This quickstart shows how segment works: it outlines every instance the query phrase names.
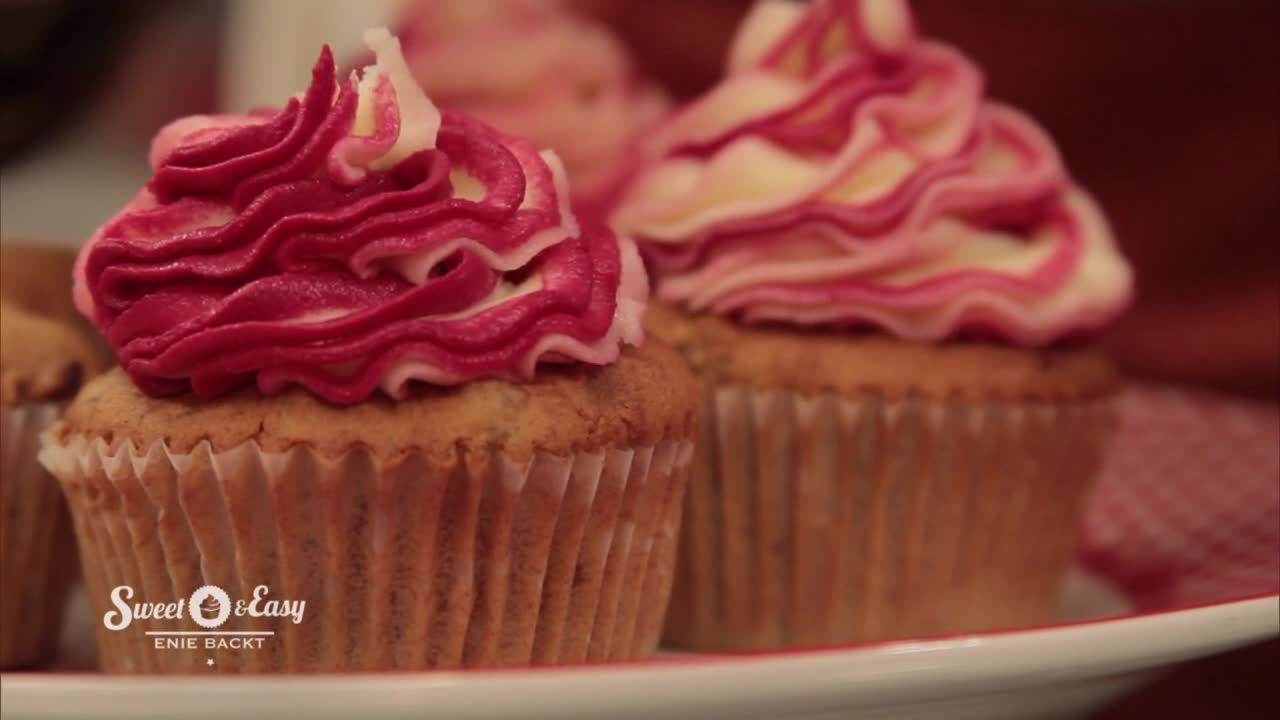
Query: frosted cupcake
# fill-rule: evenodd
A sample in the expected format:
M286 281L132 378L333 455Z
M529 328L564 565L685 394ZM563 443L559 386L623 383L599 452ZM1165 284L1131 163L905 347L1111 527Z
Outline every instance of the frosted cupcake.
M662 306L650 308L649 329L680 346L707 386L704 433L687 502L677 582L666 634L671 644L694 648L756 648L833 643L1020 625L1048 619L1070 560L1081 501L1090 486L1117 381L1106 360L1088 348L1088 338L1125 308L1132 277L1095 202L1071 182L1048 136L1023 114L983 99L981 72L955 50L918 37L904 2L824 0L805 5L771 1L757 5L736 36L724 81L662 124L645 146L646 160L612 219L619 232L642 241Z
M106 670L137 672L278 672L556 663L644 656L656 647L674 563L674 543L695 421L694 380L671 348L641 341L647 283L634 246L601 227L579 227L570 211L564 173L555 155L462 116L438 112L408 76L397 42L384 30L366 36L378 63L339 81L328 49L319 56L310 87L276 113L180 119L160 132L152 146L153 178L134 200L99 230L81 253L76 300L117 349L122 368L88 385L46 439L41 459L61 482L71 505ZM147 634L204 629L260 633L262 641L166 646Z
M0 304L0 530L0 669L31 667L50 660L57 646L68 591L77 573L77 562L67 509L56 481L37 463L38 435L56 420L64 404L97 367L91 342L69 324L11 302L8 298L26 299L28 294L4 292ZM5 253L6 264L15 258Z
M399 32L411 72L424 89L442 107L464 111L504 131L530 139L559 153L570 177L575 209L591 217L599 216L615 198L619 183L633 161L633 138L655 122L668 106L664 94L640 78L621 42L602 25L573 15L559 0L417 0L407 5Z

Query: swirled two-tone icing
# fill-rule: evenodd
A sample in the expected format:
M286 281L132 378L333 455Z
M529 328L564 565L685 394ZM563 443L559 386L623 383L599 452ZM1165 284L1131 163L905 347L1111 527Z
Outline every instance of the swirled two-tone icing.
M772 321L810 326L871 326L913 341L935 341L971 334L1036 345L1096 329L1122 311L1131 293L1131 275L1095 202L1072 183L1050 139L1033 122L1014 110L983 100L983 75L957 50L918 38L905 2L898 0L816 0L807 6L775 1L759 4L737 34L727 76L719 85L663 123L646 143L646 162L611 219L618 231L638 238L652 263L658 297L751 322Z
M479 377L529 378L539 362L574 361L603 364L616 360L622 343L639 343L647 283L635 246L602 227L580 228L570 210L564 172L556 156L464 116L438 111L410 78L395 39L383 29L366 35L378 63L340 82L327 47L313 69L311 86L276 113L186 118L164 128L152 142L153 177L132 201L96 233L82 251L77 268L76 303L102 330L137 386L155 396L188 392L211 398L250 382L269 395L296 383L335 403L357 403L381 388L390 396L402 396L410 380L447 385Z
M554 149L564 161L572 186L573 204L578 211L593 216L608 205L633 159L632 142L636 135L657 121L668 105L664 94L639 78L622 44L603 26L573 15L556 0L417 0L407 5L399 32L410 71L427 93L442 107L466 112L504 131Z

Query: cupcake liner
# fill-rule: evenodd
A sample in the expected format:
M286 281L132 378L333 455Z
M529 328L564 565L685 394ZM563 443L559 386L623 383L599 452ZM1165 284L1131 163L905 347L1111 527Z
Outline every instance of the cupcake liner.
M1035 623L1050 618L1073 553L1075 528L1100 455L1100 439L1109 419L1109 402L1098 400L1054 404L911 397L891 401L869 392L857 398L832 395L804 396L778 391L724 386L708 389L701 441L693 463L665 643L678 648L711 650L808 646L989 629Z
M215 453L206 441L182 455L157 442L144 449L74 435L62 440L49 433L41 459L67 491L85 565L90 602L99 620L115 609L110 594L122 584L135 590L132 602L184 602L183 619L139 619L120 631L96 623L104 669L119 672L287 672L555 663L640 657L656 650L674 563L676 538L692 443L670 439L649 447L582 452L567 458L537 453L528 463L513 464L496 449L485 462L437 464L416 451L387 461L358 446L333 459L302 445L280 453L266 452L252 442ZM198 635L158 649L156 632L204 631L190 614L191 593L208 584L224 590L232 603L252 600L256 587L266 585L268 599L306 601L301 620L233 613L216 631L274 633L252 637L248 648Z
M39 435L60 416L61 406L53 403L35 403L4 409L0 414L0 668L29 667L50 659L57 647L63 612L76 569L76 555L66 505L58 485L38 463Z

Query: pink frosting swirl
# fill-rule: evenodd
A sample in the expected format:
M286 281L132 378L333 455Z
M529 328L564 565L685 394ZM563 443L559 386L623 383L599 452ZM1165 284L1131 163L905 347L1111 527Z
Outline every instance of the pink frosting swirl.
M554 149L564 161L572 184L574 209L589 216L600 215L615 198L620 182L634 159L633 141L637 134L653 125L668 108L667 99L656 87L640 79L622 43L603 26L573 15L556 0L415 0L407 5L399 31L410 70L423 89L442 107L467 112L500 129Z
M806 7L788 2L761 2L739 30L723 83L664 122L645 143L646 161L611 219L618 230L639 239L656 272L656 292L661 298L752 322L774 321L804 325L876 327L908 340L935 341L967 334L993 335L1016 343L1040 344L1095 329L1115 317L1128 302L1133 281L1102 214L1089 196L1072 184L1050 139L1032 121L1013 110L984 100L982 73L956 50L918 38L905 2L894 0L816 0Z
M410 379L446 385L480 377L529 378L539 362L611 363L624 343L639 344L647 284L635 247L603 227L579 228L569 209L563 171L555 156L464 116L438 112L407 75L396 40L383 30L366 36L378 55L377 65L338 83L332 56L326 47L314 68L311 86L279 111L182 119L160 131L152 145L153 178L124 209L100 228L82 251L77 268L76 304L102 330L131 378L146 392L162 396L190 391L211 398L253 381L267 395L297 383L333 403L359 403L381 387L391 396L402 396Z

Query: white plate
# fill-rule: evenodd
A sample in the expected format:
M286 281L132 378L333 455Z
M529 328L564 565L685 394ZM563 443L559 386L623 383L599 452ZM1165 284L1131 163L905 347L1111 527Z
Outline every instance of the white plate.
M85 674L11 674L0 676L0 705L4 719L172 718L222 720L279 717L478 720L492 718L667 720L672 718L781 719L806 720L1064 718L1079 717L1163 668L1280 635L1280 597L1270 596L1138 616L1123 616L1125 602L1095 581L1077 577L1068 589L1063 616L1077 621L1045 628L817 651L721 657L678 656L649 663L594 668L295 677L221 678L130 678Z

